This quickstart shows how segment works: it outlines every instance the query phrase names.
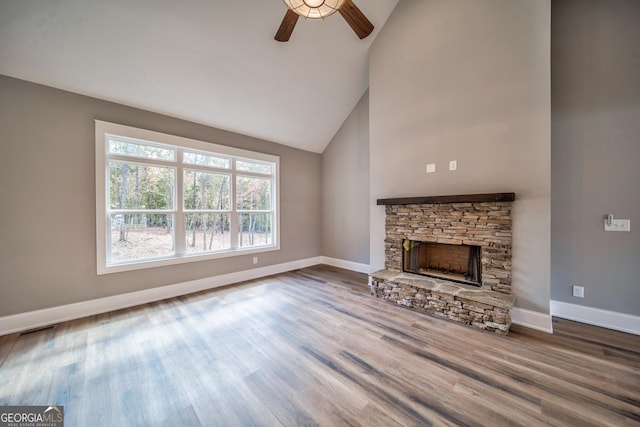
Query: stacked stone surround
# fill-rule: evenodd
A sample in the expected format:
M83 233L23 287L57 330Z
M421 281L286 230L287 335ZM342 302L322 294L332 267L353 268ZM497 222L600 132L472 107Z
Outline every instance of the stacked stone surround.
M512 201L465 201L449 203L408 203L386 204L385 231L385 269L370 275L371 294L404 306L501 334L507 335L511 323L510 314L515 299L511 291L512 225L511 215ZM451 282L443 279L426 277L402 272L403 239L459 245L475 245L481 247L482 280L480 288Z
M481 247L482 281L482 288L510 294L511 290L512 227L511 212L511 202L483 202L478 203L409 204L405 205L387 205L385 220L385 267L390 270L402 271L403 239L439 243L475 245Z

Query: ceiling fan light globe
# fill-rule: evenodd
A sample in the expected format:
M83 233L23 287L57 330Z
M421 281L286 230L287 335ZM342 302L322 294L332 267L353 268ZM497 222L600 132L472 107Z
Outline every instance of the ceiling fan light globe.
M283 0L289 9L295 13L306 18L316 19L320 18L324 18L336 12L343 4L346 0Z

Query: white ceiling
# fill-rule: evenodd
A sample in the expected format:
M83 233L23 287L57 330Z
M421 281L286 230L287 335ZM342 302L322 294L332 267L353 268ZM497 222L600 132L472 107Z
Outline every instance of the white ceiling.
M324 20L299 20L289 43L277 43L273 38L287 8L281 0L1 0L0 5L0 73L18 78L157 112L315 152L322 152L368 87L368 53L371 43L399 0L354 0L376 28L372 35L361 41L337 13Z

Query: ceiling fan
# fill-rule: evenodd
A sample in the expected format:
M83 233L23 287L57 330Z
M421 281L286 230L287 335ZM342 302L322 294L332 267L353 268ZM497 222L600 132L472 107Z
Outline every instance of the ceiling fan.
M365 38L373 32L374 26L353 2L352 0L283 0L288 8L280 26L275 36L275 40L282 42L286 42L290 39L291 35L300 16L313 19L324 18L338 11L347 23L361 40Z

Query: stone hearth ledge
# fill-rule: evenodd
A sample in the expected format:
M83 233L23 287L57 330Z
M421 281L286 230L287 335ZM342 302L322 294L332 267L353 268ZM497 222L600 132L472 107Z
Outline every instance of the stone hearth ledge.
M478 328L494 332L501 335L507 335L511 324L510 312L515 301L514 295L489 290L439 279L408 273L391 270L382 270L369 274L369 284L372 295L395 303L440 317L471 325Z

